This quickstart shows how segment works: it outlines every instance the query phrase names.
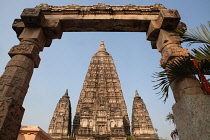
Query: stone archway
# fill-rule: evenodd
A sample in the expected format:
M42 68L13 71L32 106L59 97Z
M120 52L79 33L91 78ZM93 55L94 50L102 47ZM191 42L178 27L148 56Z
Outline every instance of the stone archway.
M157 49L162 55L161 64L167 63L169 61L178 56L187 56L189 52L181 47L181 38L178 36L174 36L175 32L172 30L175 28L182 28L182 24L180 21L180 16L177 10L167 9L160 4L158 4L147 6L128 5L120 6L112 6L99 3L101 4L90 6L81 6L72 4L67 6L55 6L44 4L42 4L34 8L26 8L21 15L21 19L15 19L12 27L15 31L20 42L19 45L13 46L9 52L11 59L8 63L4 72L0 79L0 122L0 139L5 140L15 140L17 137L21 123L24 110L22 106L23 101L28 89L30 80L33 73L33 68L38 68L40 60L39 53L45 47L49 47L53 39L60 39L63 32L81 32L85 31L92 32L98 31L121 32L146 32L147 36L147 40L151 41L152 47L153 49ZM186 120L191 117L190 113L185 115L185 116L177 115L186 112L183 108L184 107L189 109L187 111L196 113L200 111L191 104L195 99L194 97L185 95L203 95L199 84L194 77L186 77L171 84L172 88L176 102L177 102L173 109L178 118L181 116L182 120ZM189 139L189 136L193 133L195 133L195 139L199 137L199 130L205 129L204 134L210 127L203 126L198 127L186 125L182 128L182 121L177 121L177 125L178 131L189 130L187 133L180 134L184 140L186 136ZM199 96L199 102L205 102L204 108L208 105L207 101L207 97ZM208 117L200 119L195 119L196 122L200 122L204 125Z

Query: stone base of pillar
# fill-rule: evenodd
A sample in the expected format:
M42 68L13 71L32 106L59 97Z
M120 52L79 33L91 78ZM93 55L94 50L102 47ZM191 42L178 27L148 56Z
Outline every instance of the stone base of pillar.
M0 140L17 140L17 138L21 125L21 123L24 112L25 109L20 105L12 98L8 97L0 97Z
M181 140L206 140L210 138L210 96L206 95L183 95L179 101L175 104L172 107L176 125L180 139Z

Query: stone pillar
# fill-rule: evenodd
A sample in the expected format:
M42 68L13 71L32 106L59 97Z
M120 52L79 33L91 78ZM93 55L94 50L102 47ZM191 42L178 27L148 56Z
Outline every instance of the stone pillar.
M188 139L193 140L204 140L209 138L210 122L209 124L210 116L210 97L204 94L204 93L199 82L193 74L188 76L182 77L175 80L170 84L176 102L173 107L173 111L177 128L180 138L180 140L184 140ZM189 54L188 50L181 47L181 41L182 41L180 37L173 29L177 28L180 18L179 13L175 10L165 9L160 12L159 19L155 21L151 21L149 28L147 32L147 39L151 41L152 47L153 49L157 49L161 53L162 57L160 61L161 66L165 68L163 64L169 63L174 60L179 56L188 56Z
M48 47L51 45L52 39L61 38L62 34L62 30L59 19L46 19L41 9L37 8L28 8L24 9L21 15L21 19L15 19L13 26L12 26L16 33L18 38L20 41L19 45L15 45L9 52L11 59L8 63L3 74L0 78L0 140L16 140L19 132L24 111L24 109L22 106L25 96L29 87L30 80L32 76L34 68L38 68L40 61L39 52L43 50L44 47Z
M37 68L40 62L39 53L43 48L46 40L43 32L42 28L28 28L26 27L23 31L19 37L21 44L13 46L9 52L11 59L8 63L3 74L0 79L0 108L1 112L0 117L0 140L13 140L17 139L19 129L21 125L22 117L24 112L24 108L22 106L23 101L28 89L30 80L32 76L34 67Z
M18 37L21 44L13 46L9 52L11 59L8 63L3 74L0 78L0 111L0 140L16 140L19 132L24 111L24 109L22 106L23 101L28 89L30 80L32 76L34 67L38 68L40 60L39 56L39 52L43 50L46 40L42 27L25 27L21 30L18 30L22 33L19 33Z

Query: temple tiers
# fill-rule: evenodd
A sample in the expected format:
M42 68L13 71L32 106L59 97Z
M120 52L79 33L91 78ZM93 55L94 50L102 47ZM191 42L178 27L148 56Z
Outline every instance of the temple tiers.
M154 130L150 117L143 100L141 98L138 93L138 91L136 91L133 103L132 112L132 137L133 135L136 139L137 140L157 140L157 138L154 132Z
M67 89L65 93L62 97L57 104L57 105L52 118L49 127L48 132L51 136L53 138L68 138L68 137L71 133L71 106L68 94L68 90Z
M80 96L77 107L73 123L73 135L76 135L76 139L99 139L103 138L112 139L126 139L126 137L130 135L130 125L126 106L117 72L111 55L107 52L103 41L102 41L98 50L91 60L86 76Z
M79 98L73 122L73 127L70 135L71 126L70 124L71 120L71 116L68 116L71 107L70 104L63 105L64 103L69 101L68 91L66 91L65 95L61 98L56 108L52 119L50 125L49 129L49 133L53 138L57 138L61 140L76 140L126 140L128 136L131 136L130 129L130 122L128 116L127 109L117 72L111 55L107 52L103 41L102 41L98 50L93 56L90 63ZM143 101L136 90L136 94L134 98L132 120L132 136L136 137L139 140L156 140L153 127L147 110L145 105ZM70 119L59 120L62 115Z

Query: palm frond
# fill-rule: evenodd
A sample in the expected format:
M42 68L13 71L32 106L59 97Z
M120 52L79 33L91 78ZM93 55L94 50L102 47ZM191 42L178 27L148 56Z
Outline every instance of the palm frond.
M164 98L163 102L165 103L169 95L169 91L170 83L174 81L176 79L187 75L196 74L198 73L198 71L197 69L192 62L191 63L190 57L186 57L180 56L182 57L179 57L167 64L166 65L166 69L160 72L157 72L152 75L154 75L153 78L157 78L157 80L152 82L158 82L158 84L154 85L154 90L159 89L160 87L160 91L155 94L157 94L161 96L160 99Z
M199 29L198 27L195 29L189 29L191 30L184 33L180 31L178 31L181 36L182 36L183 42L189 42L188 45L189 46L193 44L194 43L201 43L210 44L210 33L209 29L204 25L202 23ZM210 22L209 25L210 27Z
M207 59L205 60L210 61L210 45L206 44L204 44L204 47L200 47L197 49L192 49L192 55L191 53L192 59L194 59L198 61L202 61L203 59Z
M199 63L199 68L203 74L208 75L210 75L210 45L208 44L204 44L204 47L200 47L197 49L192 49L192 51L191 58L197 60Z

